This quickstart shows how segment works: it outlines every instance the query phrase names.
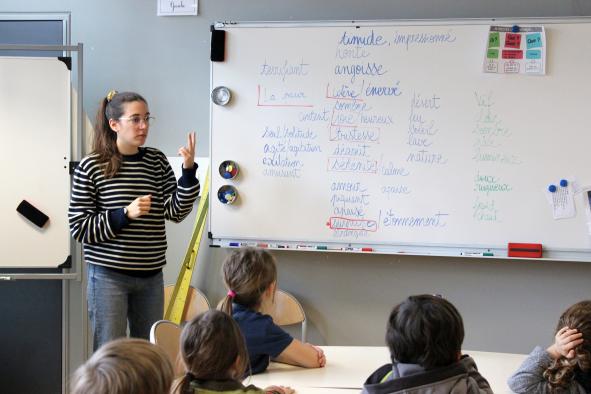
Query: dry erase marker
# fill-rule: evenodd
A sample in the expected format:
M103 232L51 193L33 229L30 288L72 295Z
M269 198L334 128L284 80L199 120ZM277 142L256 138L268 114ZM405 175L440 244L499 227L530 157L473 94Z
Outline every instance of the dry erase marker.
M373 250L373 248L369 247L362 247L361 250L363 252L372 252Z
M488 257L493 256L495 255L491 252L463 252L459 255L463 256L476 257Z
M231 247L239 247L240 245L240 243L236 242L230 242L229 245Z
M475 252L461 252L460 254L461 256L465 256L474 257L481 256L481 253Z
M345 250L341 247L331 247L323 245L316 246L316 249L319 250L337 251L341 251Z
M262 248L268 248L269 245L266 243L259 243L258 242L257 247Z

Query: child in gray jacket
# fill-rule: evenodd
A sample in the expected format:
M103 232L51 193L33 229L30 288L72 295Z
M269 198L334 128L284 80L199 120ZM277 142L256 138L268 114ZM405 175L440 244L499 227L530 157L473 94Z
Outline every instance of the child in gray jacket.
M508 381L509 386L515 393L555 393L578 394L591 393L591 301L582 301L571 306L562 314L557 325L554 343L546 349L536 346L518 370Z
M387 326L386 341L390 351L392 362L379 368L365 381L363 394L391 394L402 393L425 394L492 394L489 384L479 373L473 359L467 355L461 356L461 347L464 337L463 321L457 309L448 301L439 296L420 295L409 297L392 310Z

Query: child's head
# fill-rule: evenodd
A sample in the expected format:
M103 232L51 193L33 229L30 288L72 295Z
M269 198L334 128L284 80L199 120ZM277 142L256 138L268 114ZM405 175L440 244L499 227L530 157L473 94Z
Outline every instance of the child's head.
M77 369L72 379L70 387L72 394L165 394L169 392L174 376L173 367L163 350L147 341L142 339L121 338L107 343L97 350L88 361Z
M464 330L462 318L456 308L448 301L439 296L425 295L417 295L409 297L399 305L395 306L390 315L388 322L386 336L386 342L390 350L392 361L403 363L418 364L427 369L449 365L457 362L461 353L461 347L464 337Z
M244 339L237 323L226 313L216 310L211 310L199 315L185 325L182 332L180 342L181 355L187 371L186 375L179 384L180 388L179 392L183 393L187 391L191 379L208 380L241 380L249 365L248 355Z
M556 328L556 333L563 327L574 329L583 334L583 342L574 349L576 355L570 359L565 357L561 357L553 361L549 368L544 372L544 376L548 382L551 393L561 388L567 388L571 383L575 379L586 386L588 386L589 377L586 379L577 379L584 374L588 374L591 369L591 300L586 300L577 303L571 306L561 315ZM591 387L585 387L588 391Z
M147 102L142 96L137 93L131 92L121 92L111 91L106 97L101 100L97 114L92 148L93 152L98 154L100 162L106 163L105 173L107 177L113 176L120 167L121 159L121 155L117 146L117 138L125 135L118 129L131 130L126 134L130 134L135 129L141 129L137 134L145 135L143 141L137 139L133 141L128 138L129 142L139 146L143 145L149 126L149 122L146 117L149 113L147 107ZM139 113L131 108L132 105L141 106Z
M263 249L249 248L243 248L233 251L223 264L223 276L225 284L228 290L228 294L222 306L222 310L231 315L232 313L232 301L251 309L257 309L260 307L263 295L277 279L277 271L274 257L267 251Z

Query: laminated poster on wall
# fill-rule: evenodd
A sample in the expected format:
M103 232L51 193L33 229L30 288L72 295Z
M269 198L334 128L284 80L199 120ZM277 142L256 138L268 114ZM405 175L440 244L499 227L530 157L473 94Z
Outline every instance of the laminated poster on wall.
M517 74L545 75L546 53L547 45L546 41L545 28L542 26L516 26L490 26L484 59L483 70L486 73Z

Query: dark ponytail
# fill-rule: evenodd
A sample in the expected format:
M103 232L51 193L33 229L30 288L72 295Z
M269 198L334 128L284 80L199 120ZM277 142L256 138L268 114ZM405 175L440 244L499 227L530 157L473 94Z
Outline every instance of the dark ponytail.
M95 128L93 137L92 152L98 155L98 163L105 164L104 173L105 177L110 178L114 176L118 171L121 165L122 157L116 145L117 135L111 128L109 124L109 119L117 119L124 115L124 104L130 102L141 101L147 104L146 100L139 94L132 92L125 92L119 93L115 91L111 91L106 97L101 100L96 117Z
M210 310L199 315L185 325L180 338L180 353L186 369L186 374L174 385L173 392L179 394L194 393L190 384L194 381L198 386L201 382L229 380L241 381L249 370L249 359L245 341L238 325L230 315L217 310Z

